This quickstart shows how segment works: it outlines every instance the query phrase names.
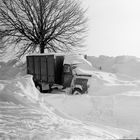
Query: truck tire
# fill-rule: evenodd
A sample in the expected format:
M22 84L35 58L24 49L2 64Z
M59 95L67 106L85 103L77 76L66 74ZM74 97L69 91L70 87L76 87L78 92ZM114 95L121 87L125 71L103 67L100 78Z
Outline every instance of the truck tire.
M74 88L72 91L72 95L81 95L82 94L82 90L78 88Z

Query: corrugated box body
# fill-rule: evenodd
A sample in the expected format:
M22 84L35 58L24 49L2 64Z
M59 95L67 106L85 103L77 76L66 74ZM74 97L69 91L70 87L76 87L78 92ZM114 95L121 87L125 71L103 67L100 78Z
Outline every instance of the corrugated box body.
M62 80L61 81L62 77L63 65L64 56L58 55L58 56L53 54L49 55L43 54L45 55L31 55L27 56L27 74L29 74L33 75L34 81L37 82L44 82L50 84L61 84Z

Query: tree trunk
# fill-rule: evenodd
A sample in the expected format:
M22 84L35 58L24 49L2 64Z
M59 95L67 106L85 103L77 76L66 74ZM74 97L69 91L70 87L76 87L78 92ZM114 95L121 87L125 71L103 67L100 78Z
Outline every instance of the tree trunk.
M40 53L44 53L45 46L44 43L41 43L40 46Z

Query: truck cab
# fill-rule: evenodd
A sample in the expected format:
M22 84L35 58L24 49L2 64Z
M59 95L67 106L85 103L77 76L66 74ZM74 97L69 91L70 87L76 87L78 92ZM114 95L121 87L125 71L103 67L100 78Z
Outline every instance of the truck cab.
M70 94L83 94L88 92L89 85L88 84L89 79L92 77L92 73L93 69L92 65L82 56L78 55L79 56L75 55L70 55L72 56L65 56L63 70L63 85L66 89L66 87L70 87L71 91L70 89Z

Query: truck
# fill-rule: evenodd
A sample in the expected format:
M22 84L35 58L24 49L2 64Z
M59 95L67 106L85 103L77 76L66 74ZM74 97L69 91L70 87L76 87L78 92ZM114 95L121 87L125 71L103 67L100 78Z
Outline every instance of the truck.
M68 55L61 54L56 54L35 54L29 55L26 57L27 63L27 74L31 74L33 76L33 80L37 89L39 89L41 93L45 92L49 92L49 93L54 89L52 88L63 89L69 88L70 94L83 94L88 92L88 86L89 88L88 81L91 76L92 78L92 74L87 73L81 74L76 73L76 70L78 66L80 63L82 64L83 62L73 62L72 63L71 58L74 58L75 61L76 59L72 56L74 55L69 55L70 57L66 56Z

